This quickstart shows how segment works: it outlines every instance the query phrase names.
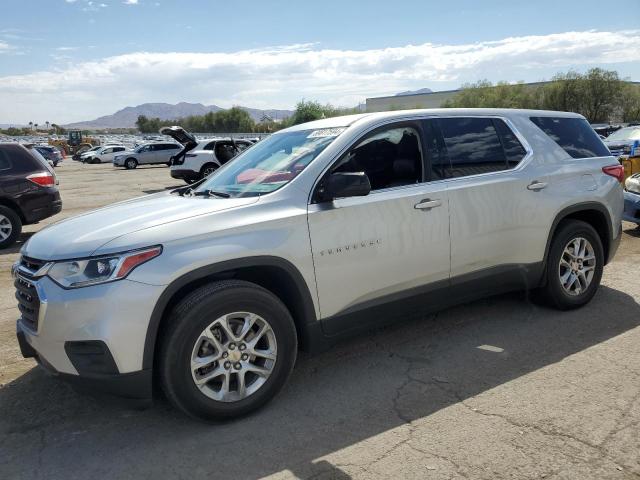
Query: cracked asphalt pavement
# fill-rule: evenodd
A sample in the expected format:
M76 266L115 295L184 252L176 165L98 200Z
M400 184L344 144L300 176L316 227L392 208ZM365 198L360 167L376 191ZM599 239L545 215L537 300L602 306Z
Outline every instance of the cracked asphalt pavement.
M640 479L640 231L625 223L621 247L614 262L606 268L601 288L589 306L574 312L557 312L529 302L525 294L509 294L456 307L422 319L415 319L350 340L316 356L301 355L288 386L270 405L253 415L230 423L204 424L186 418L161 399L144 411L110 399L90 397L51 377L20 356L14 335L17 312L9 270L20 246L0 252L0 479L18 479L271 478L346 479L350 478L483 479ZM64 206L63 214L26 229L21 241L47 223L106 204L175 185L166 168L154 167L115 172L110 165L80 165L68 160L58 170Z

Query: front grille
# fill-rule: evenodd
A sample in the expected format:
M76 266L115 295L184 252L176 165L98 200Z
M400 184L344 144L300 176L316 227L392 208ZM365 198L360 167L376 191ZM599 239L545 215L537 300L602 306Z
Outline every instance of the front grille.
M40 300L35 286L30 282L20 276L16 276L14 283L16 289L15 296L18 301L18 307L21 314L21 320L24 325L34 331L38 331L38 321L40 310Z
M21 266L28 270L31 274L28 273L23 270L22 272L26 275L24 276L32 277L32 274L38 271L41 267L45 265L46 262L41 260L36 259L29 257L23 256L21 257L20 266Z

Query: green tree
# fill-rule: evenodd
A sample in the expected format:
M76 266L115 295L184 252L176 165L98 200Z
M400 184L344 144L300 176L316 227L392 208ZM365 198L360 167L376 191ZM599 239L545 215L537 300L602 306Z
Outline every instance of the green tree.
M337 109L330 105L323 105L316 101L307 101L303 99L297 103L294 113L290 119L289 124L294 125L311 121L335 116L338 114Z
M622 93L622 98L623 98L621 110L622 110L622 120L625 122L636 122L640 121L640 85L627 84Z

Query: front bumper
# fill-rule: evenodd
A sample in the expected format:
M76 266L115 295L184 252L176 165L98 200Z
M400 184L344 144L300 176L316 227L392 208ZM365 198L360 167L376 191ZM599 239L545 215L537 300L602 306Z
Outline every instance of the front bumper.
M153 390L152 371L148 369L124 374L116 373L85 373L76 375L60 372L35 350L28 340L29 337L18 320L16 335L22 355L26 358L34 358L43 369L48 373L92 393L103 393L133 400L151 400Z
M81 384L86 384L100 391L106 391L130 398L146 398L151 396L151 370L143 370L143 357L148 323L153 309L164 287L144 284L126 279L105 284L66 290L45 276L38 279L19 277L36 286L37 293L36 300L39 304L37 323L31 323L24 319L17 320L17 335L23 356L36 358L40 364L53 374Z
M640 225L640 195L626 191L624 193L624 205L623 220L634 223Z

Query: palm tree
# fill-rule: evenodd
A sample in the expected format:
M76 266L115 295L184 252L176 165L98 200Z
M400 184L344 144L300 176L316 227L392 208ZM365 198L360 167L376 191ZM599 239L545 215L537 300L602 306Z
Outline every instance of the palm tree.
M33 123L31 120L29 123L30 130L33 130Z
M47 129L48 131L50 127L50 122L48 121L45 122Z
M38 124L36 123L34 125L35 127L36 133L38 129Z

